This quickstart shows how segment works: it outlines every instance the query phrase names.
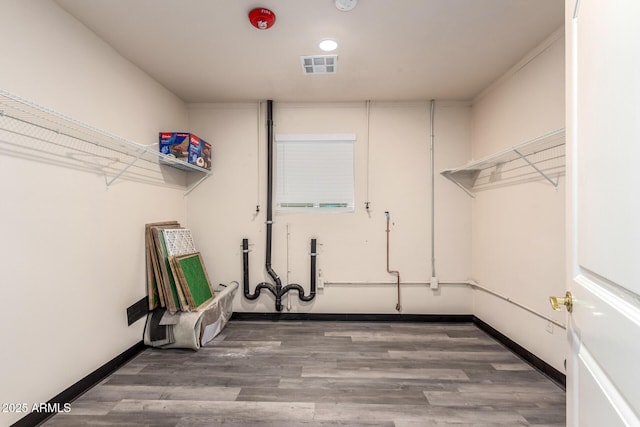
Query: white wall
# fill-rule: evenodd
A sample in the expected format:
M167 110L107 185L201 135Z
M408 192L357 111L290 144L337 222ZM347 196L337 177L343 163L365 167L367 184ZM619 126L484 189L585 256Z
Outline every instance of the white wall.
M90 168L67 168L10 154L4 139L0 137L0 188L3 205L0 218L7 227L2 251L4 308L0 315L4 341L0 353L3 368L1 402L44 402L142 339L142 321L127 328L125 308L145 295L143 223L175 218L191 228L215 284L242 280L241 239L246 236L251 241L251 288L264 279L266 185L264 107L258 116L258 104L186 105L122 57L53 3L33 0L7 0L0 3L0 35L4 41L0 87L84 122L141 143L156 143L158 130L190 130L214 144L213 175L184 200L183 191L184 173L146 165L151 178L139 182L128 175L106 191L104 173ZM465 286L444 286L434 293L426 286L431 274L430 224L429 103L371 103L369 149L365 103L275 103L276 133L356 133L355 158L356 212L330 215L275 214L273 265L285 282L298 282L308 289L309 239L316 236L319 245L318 267L328 283L312 303L302 303L292 294L292 312L339 313L396 313L395 277L385 272L385 210L392 212L390 267L402 273L402 313L475 314L561 370L563 334L547 334L544 323L482 293L473 293ZM562 40L557 40L543 53L491 89L470 108L467 103L436 103L436 267L439 280L464 280L471 276L486 285L549 313L547 296L563 292L563 180L558 194L539 182L484 192L474 200L439 175L440 170L465 163L471 156L471 134L476 158L563 125L564 114ZM234 303L234 311L274 311L273 298L267 293L251 303L238 294ZM21 414L1 414L0 425L12 424ZM363 208L367 199L371 204L370 214Z
M549 295L564 295L565 223L565 180L562 176L557 192L545 180L493 189L477 193L473 203L473 260L472 275L479 283L558 321L565 322L564 315L553 311L548 302ZM565 115L564 88L564 37L561 29L544 43L474 102L472 114L472 138L473 156L477 159L563 127ZM566 353L565 331L555 326L550 334L547 321L482 291L474 291L474 314L559 370L564 370L563 364Z
M402 313L471 313L470 290L455 285L433 293L426 284L431 276L430 214L429 103L371 103L369 145L367 150L367 120L365 103L317 103L303 104L274 102L275 133L356 133L355 154L355 212L339 214L274 214L272 266L285 283L300 283L309 291L309 239L318 238L319 249L318 266L327 284L311 303L301 303L292 291L291 311L325 313L395 313L396 299L395 276L386 273L386 222L384 211L390 211L392 222L390 237L390 268L400 271L402 282L414 282L401 287ZM242 257L240 245L244 236L251 242L250 264L251 290L261 281L271 281L264 272L266 200L266 134L264 126L264 104L259 117L257 104L220 104L216 105L193 105L189 107L190 129L214 143L213 176L192 193L188 200L188 219L215 283L242 282ZM436 238L437 272L440 279L467 279L470 274L470 200L437 173L437 230ZM435 124L436 130L437 172L446 164L460 163L469 157L469 107L464 104L437 104ZM236 311L275 311L274 300L270 293L264 293L255 301L246 300L240 291L233 306ZM367 186L371 212L366 212ZM256 216L255 207L261 205L261 212Z
M4 227L0 256L3 274L1 282L3 308L0 312L0 329L2 333L0 402L35 403L46 401L141 340L143 320L127 327L126 307L145 296L144 223L172 219L186 222L186 211L182 186L175 184L185 180L183 172L167 172L147 163L153 184L136 182L130 176L118 181L107 191L103 174L96 170L56 166L46 159L34 160L39 152L26 150L29 158L13 154L7 135L0 133L0 192L2 199L0 219ZM0 76L0 88L110 132L145 144L156 142L158 130L186 128L187 112L183 103L114 51L52 2L28 0L7 0L0 3L0 38L4 40ZM25 414L1 413L0 426L10 425ZM61 148L56 154L66 156L69 152ZM165 174L169 185L161 185Z

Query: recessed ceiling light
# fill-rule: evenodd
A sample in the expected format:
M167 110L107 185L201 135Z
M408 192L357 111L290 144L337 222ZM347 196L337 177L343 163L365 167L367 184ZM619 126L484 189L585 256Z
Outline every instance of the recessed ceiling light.
M349 11L353 9L356 5L357 4L357 0L335 0L335 5L338 10L343 11Z
M337 48L338 45L336 41L331 39L327 39L320 41L319 45L318 45L321 50L326 51L328 52L333 51Z

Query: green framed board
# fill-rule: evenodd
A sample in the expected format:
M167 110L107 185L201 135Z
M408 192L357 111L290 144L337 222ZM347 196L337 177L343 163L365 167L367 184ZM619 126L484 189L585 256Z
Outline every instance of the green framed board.
M209 277L199 252L193 254L171 257L171 265L191 309L196 309L210 300L215 297L211 287Z

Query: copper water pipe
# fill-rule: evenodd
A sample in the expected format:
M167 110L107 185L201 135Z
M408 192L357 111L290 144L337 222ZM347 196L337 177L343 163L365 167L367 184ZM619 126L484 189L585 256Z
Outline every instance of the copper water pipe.
M390 230L389 226L390 220L390 215L388 211L385 211L386 219L386 269L389 274L396 274L397 278L397 302L396 309L399 313L401 311L400 298L400 275L399 271L394 270L390 270L389 265L389 236Z

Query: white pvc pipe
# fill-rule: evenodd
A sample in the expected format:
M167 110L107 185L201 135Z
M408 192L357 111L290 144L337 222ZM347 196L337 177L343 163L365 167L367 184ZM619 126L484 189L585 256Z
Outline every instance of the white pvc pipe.
M490 294L506 301L535 315L556 325L563 329L566 329L566 325L555 320L545 315L540 313L535 310L499 293L487 288L480 285L471 279L468 283L470 286Z
M435 194L434 151L434 124L435 100L432 99L430 103L430 156L431 178L431 277L436 278L435 253Z
M366 117L367 125L366 148L366 193L365 208L367 213L370 214L370 177L370 102L368 99L366 102Z
M257 106L257 137L256 148L257 152L256 154L257 162L256 166L257 176L256 204L256 216L260 210L260 204L261 190L260 192L261 180L261 166L260 168L261 161L260 157L261 135L261 101L258 101Z
M506 296L483 286L472 280L444 280L439 281L439 285L459 285L468 286L490 294L514 305L536 316L554 324L562 329L566 329L566 325L539 312L519 302L514 300L510 297ZM324 285L340 285L344 286L348 285L363 286L395 286L397 282L334 282L327 281ZM403 286L430 286L429 282L424 281L422 282L402 282Z

